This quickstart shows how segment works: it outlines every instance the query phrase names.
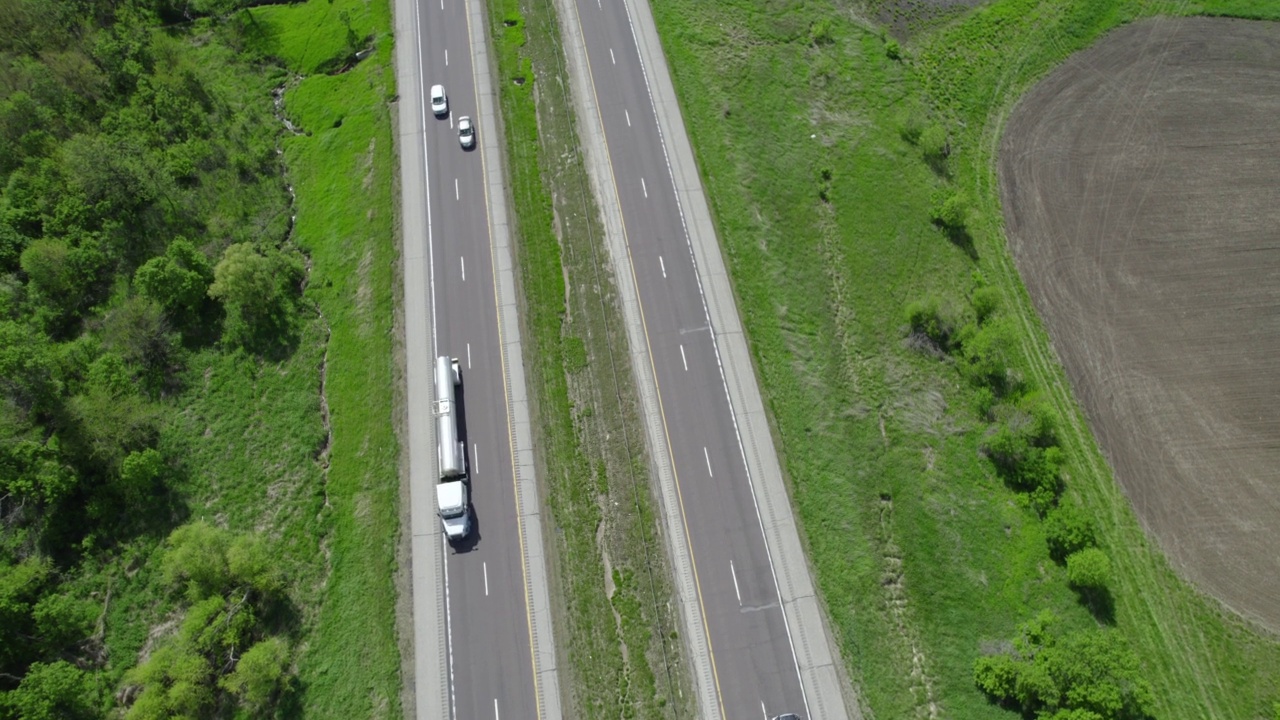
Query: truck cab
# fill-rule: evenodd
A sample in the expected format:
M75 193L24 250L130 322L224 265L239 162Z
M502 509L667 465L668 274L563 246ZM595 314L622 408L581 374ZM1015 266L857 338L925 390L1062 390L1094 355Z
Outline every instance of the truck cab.
M438 511L441 518L446 536L450 542L456 542L462 540L470 533L470 517L467 487L465 481L454 481L438 484L437 489Z

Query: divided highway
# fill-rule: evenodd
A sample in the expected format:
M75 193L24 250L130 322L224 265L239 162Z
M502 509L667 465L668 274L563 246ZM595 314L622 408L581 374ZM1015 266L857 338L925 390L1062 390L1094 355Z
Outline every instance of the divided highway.
M600 199L650 428L649 437L656 457L681 598L703 718L766 718L794 712L807 720L848 717L840 681L793 518L699 178L646 0L558 0L583 142L595 190Z
M560 718L559 697L519 339L495 104L491 88L482 0L395 0L402 192L407 425L409 447L414 644L413 696L417 718ZM469 537L453 545L445 543L434 505L438 477L432 383L435 358L441 354L458 358L462 381L456 396L459 432L467 456L473 516ZM459 142L458 120L469 115L477 127L475 148L464 149ZM430 109L429 87L442 83L448 96L448 112L437 116Z

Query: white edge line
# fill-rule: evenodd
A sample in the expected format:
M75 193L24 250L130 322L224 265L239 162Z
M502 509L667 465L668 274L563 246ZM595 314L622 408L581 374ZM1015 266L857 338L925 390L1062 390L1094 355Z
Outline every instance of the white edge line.
M414 6L414 18L418 49L419 69L421 132L423 140L422 151L424 167L424 190L425 197L431 315L432 358L436 357L438 350L434 262L434 249L431 216L431 203L429 175L429 162L426 139L426 127L427 123L425 73L423 58L421 23L418 5L415 1ZM454 663L452 649L452 629L447 550L447 539L442 535L442 553L445 557L442 563L444 570L444 580L446 639L449 675L449 712L451 718L456 718L456 685L454 677Z

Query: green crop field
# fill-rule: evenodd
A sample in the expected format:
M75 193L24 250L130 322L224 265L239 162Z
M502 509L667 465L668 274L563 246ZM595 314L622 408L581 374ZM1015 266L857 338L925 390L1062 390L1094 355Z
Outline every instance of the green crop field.
M1180 581L1142 532L1093 442L1005 248L993 160L1003 118L1024 89L1066 57L1121 22L1158 13L1280 17L1275 3L1155 3L1102 0L998 0L974 8L908 3L793 2L664 0L653 7L703 175L806 543L845 661L866 705L878 718L1005 716L974 683L977 658L1009 650L1021 624L1050 609L1064 634L1109 627L1128 643L1154 693L1148 708L1156 717L1270 717L1280 692L1280 647ZM1081 504L1097 528L1097 544L1110 557L1111 583L1101 596L1072 590L1065 564L1050 557L1043 514L1057 504ZM994 459L1002 425L1012 416L1043 418L1046 429L1035 457L1052 447L1048 488L1023 492ZM1000 356L1002 385L994 390L976 381L983 358ZM893 18L892 35L873 18Z

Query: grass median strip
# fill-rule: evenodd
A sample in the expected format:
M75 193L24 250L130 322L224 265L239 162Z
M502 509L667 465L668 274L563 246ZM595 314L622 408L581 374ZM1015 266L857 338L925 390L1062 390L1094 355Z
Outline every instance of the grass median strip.
M688 717L691 705L671 598L670 582L653 507L643 430L639 422L623 327L617 307L598 217L578 151L555 13L550 0L489 0L488 7L497 54L500 96L517 230L518 275L522 298L522 323L540 471L551 522L544 527L551 540L558 641L566 690L566 718Z

